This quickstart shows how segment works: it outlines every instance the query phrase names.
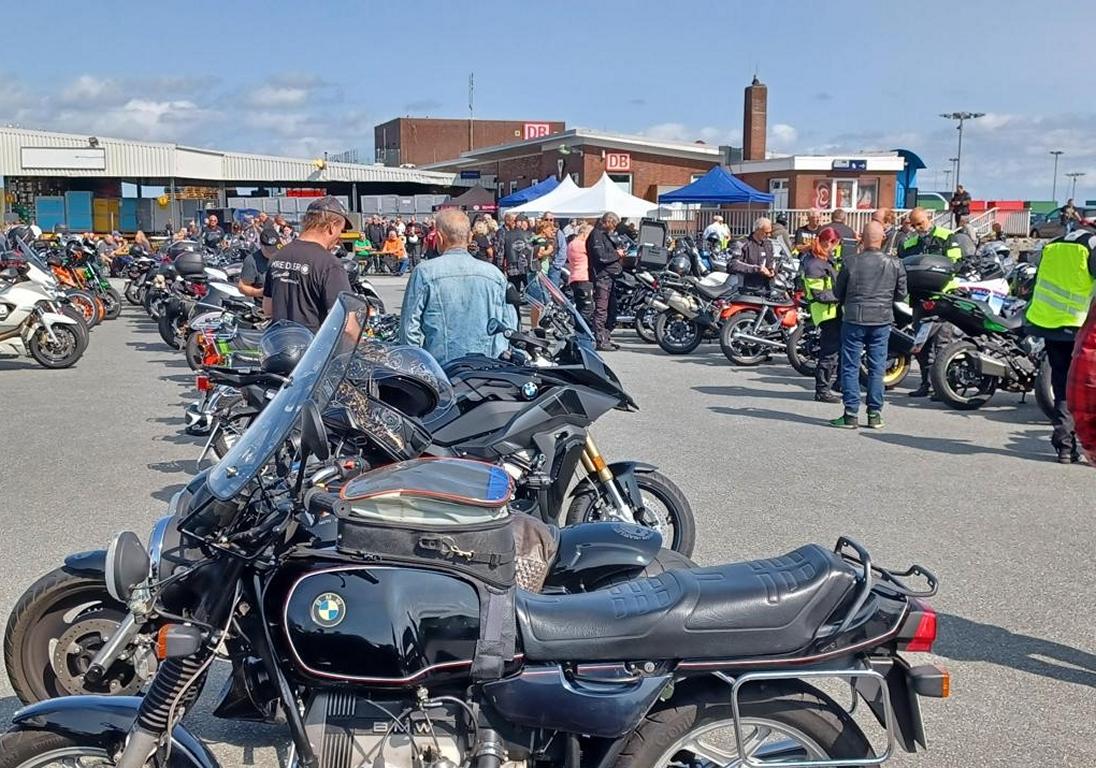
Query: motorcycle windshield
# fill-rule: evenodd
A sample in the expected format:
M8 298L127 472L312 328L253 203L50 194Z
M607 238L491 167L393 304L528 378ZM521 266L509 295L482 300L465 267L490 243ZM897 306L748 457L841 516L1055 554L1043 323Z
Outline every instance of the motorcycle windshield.
M362 333L367 326L368 306L352 294L342 293L285 384L218 464L210 470L207 481L210 492L219 500L226 501L238 495L270 460L275 452L289 437L305 404L311 399L322 412L331 399L352 361Z
M525 292L525 298L532 305L542 307L552 303L568 314L574 324L576 335L593 345L595 337L585 320L574 305L543 273L537 272L534 280L530 281Z

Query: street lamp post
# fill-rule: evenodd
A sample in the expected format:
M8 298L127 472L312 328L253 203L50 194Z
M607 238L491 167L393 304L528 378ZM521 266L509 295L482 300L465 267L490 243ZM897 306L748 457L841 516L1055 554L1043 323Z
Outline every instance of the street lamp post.
M962 144L963 125L966 120L971 120L983 117L985 113L971 112L953 112L949 113L940 113L942 118L958 121L957 127L958 133L958 141L957 156L955 160L955 185L958 186L960 182L960 167Z
M943 170L945 181L944 189L949 191L953 188L950 187L950 177L953 172L952 168L947 168Z
M1086 172L1069 172L1064 175L1072 179L1072 186L1070 198L1075 198L1076 192L1077 179L1086 175Z
M958 165L957 167L958 160L957 156L956 157L948 158L948 161L951 165L951 171L955 173L956 181L956 187L958 184ZM954 187L949 187L950 190L954 191Z
M1061 150L1051 150L1049 153L1054 156L1054 167L1052 187L1052 201L1056 202L1056 184L1058 169L1059 158L1064 152Z

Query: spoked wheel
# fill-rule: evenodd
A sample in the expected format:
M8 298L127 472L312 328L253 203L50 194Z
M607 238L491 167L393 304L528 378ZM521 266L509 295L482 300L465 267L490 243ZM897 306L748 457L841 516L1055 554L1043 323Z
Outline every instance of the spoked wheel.
M41 731L16 728L0 737L0 768L100 768L116 765L105 749L94 744L81 743L82 739Z
M738 766L769 763L786 765L798 762L871 758L874 753L864 734L846 711L822 692L803 684L774 682L744 686L739 696L742 749L735 736L734 716L728 701L730 687L703 688L691 696L687 694L670 700L667 707L649 713L634 732L614 765L618 768L638 768Z
M28 350L35 361L45 368L58 369L70 367L83 355L88 342L88 337L79 326L56 324L53 328L53 339L45 327L40 327L28 338Z
M820 337L818 329L812 324L801 323L790 334L787 341L787 356L790 364L796 372L803 376L814 377L817 366L820 349Z
M67 294L70 305L79 311L83 317L89 329L94 327L98 324L100 319L97 306L94 297L87 293L80 291L74 291Z
M997 387L998 381L997 377L981 375L973 355L978 351L976 345L964 338L950 344L938 353L930 372L931 381L936 394L950 407L959 410L975 410L986 404L992 397Z
M670 354L687 354L696 350L703 338L703 331L697 323L672 310L659 313L654 329L656 340L662 350Z
M635 329L637 334L642 341L649 343L656 343L655 325L660 312L654 308L649 306L643 306L637 312L635 318Z
M656 471L636 473L635 477L643 502L643 509L638 511L635 523L658 530L665 546L687 557L691 555L695 546L695 518L690 504L682 491L668 478ZM587 486L584 490L577 492L569 506L566 517L566 525L604 520L608 518L604 511L611 502L592 487Z
M733 363L740 366L750 366L757 365L765 361L769 356L767 347L741 337L753 333L754 326L759 316L757 312L752 310L745 310L737 313L724 322L720 332L720 345L725 356Z

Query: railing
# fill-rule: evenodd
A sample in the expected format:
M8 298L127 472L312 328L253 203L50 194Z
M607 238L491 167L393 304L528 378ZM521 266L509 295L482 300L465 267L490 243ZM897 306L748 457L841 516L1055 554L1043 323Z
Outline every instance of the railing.
M711 224L715 216L721 216L733 236L743 236L751 233L758 217L765 217L774 221L779 215L786 216L789 233L806 223L810 209L669 209L664 206L661 210L662 219L668 223L671 236L692 235L703 232L706 227ZM870 219L875 210L855 210L845 212L846 216L845 223L855 231L860 231ZM821 218L823 226L831 220L832 211L821 211ZM895 213L900 217L908 212L903 209L896 209Z

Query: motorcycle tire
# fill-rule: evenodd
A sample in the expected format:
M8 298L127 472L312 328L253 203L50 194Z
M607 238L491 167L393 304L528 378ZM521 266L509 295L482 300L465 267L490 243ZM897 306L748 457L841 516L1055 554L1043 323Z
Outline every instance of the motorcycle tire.
M159 333L164 343L172 349L180 349L177 330L185 320L182 316L173 317L163 313L157 320L157 325Z
M98 322L100 323L107 319L107 310L106 303L100 297L96 296L94 302L98 312Z
M198 343L198 332L191 332L188 336L184 349L187 362L192 371L198 371L202 368L203 354Z
M94 328L99 322L99 316L94 298L88 293L81 291L72 291L67 294L70 304L78 310L82 315L89 329Z
M128 281L124 288L123 297L132 305L137 306L141 305L140 287L133 281Z
M61 314L71 318L77 322L77 328L85 340L85 347L90 339L90 329L84 316L79 310L71 306L65 306L61 308Z
M104 292L100 297L104 305L105 311L105 320L111 320L116 319L120 316L122 308L122 300L120 295L116 289L111 288Z
M883 380L885 390L889 391L900 385L912 370L912 358L909 354L893 355L888 355ZM863 361L860 367L860 374L859 378L861 386L866 388L868 379L867 367Z
M224 457L254 419L254 415L245 415L241 416L230 416L220 424L216 435L211 444L211 450L218 460Z
M967 339L961 339L951 343L938 352L930 372L931 383L936 394L945 404L954 409L964 411L975 410L985 405L992 397L996 390L998 383L997 377L989 376L982 376L975 371L970 370L969 353L977 350L976 345Z
M823 692L800 681L776 680L742 687L739 697L739 714L745 740L758 730L767 727L781 738L779 746L785 749L797 742L802 751L776 755L753 754L764 762L766 758L802 762L804 758L835 761L868 759L876 756L873 748L854 718L840 705ZM648 713L630 735L621 752L612 764L613 768L654 768L666 765L712 764L708 757L689 751L691 735L723 725L727 738L726 743L716 735L710 743L719 745L719 752L728 752L719 763L740 765L732 733L735 716L724 684L713 683L685 689Z
M64 755L64 761L72 765L83 765L86 758L90 758L89 763L107 765L112 764L111 756L90 737L70 736L43 730L15 726L0 737L0 768L18 768L22 766L38 764L62 764L60 759L48 759L52 755Z
M634 325L636 333L641 340L647 343L656 343L657 339L655 331L655 326L659 313L653 307L643 307L637 312Z
M817 358L813 353L817 353L817 329L804 323L800 323L789 336L787 342L787 356L789 363L796 372L805 377L814 377L818 363Z
M376 315L384 315L386 307L384 301L378 296L365 295L364 297L368 305L372 310L371 314Z
M27 346L30 354L37 363L46 369L61 369L70 367L80 359L87 347L88 337L81 331L79 326L57 324L52 327L54 335L61 346L56 348L43 327L29 337Z
M729 361L738 366L752 366L760 364L769 359L769 355L765 349L734 338L736 333L744 331L756 323L758 316L757 311L745 310L735 314L723 323L720 333L720 345L723 353Z
M1044 354L1041 360L1035 381L1034 389L1035 399L1039 407L1048 420L1053 421L1055 412L1053 391L1051 381L1051 372L1049 362Z
M666 510L669 520L662 522L671 526L671 535L664 538L664 543L669 549L690 558L695 547L696 526L694 514L684 493L667 477L656 471L636 473L635 478L641 494L653 496ZM565 517L566 525L600 521L598 489L587 486L572 498ZM636 520L639 525L651 525L650 521Z
M9 617L4 636L4 660L6 672L14 693L25 704L74 693L136 693L140 686L132 669L123 662L110 666L101 688L77 688L78 679L101 644L103 634L111 623L116 627L126 615L127 608L106 595L103 580L78 576L59 567L38 579L18 600ZM98 634L99 646L84 648L63 658L64 663L60 668L67 677L59 677L54 662L57 640L67 633L86 638Z
M661 349L669 354L689 354L697 349L704 337L704 333L697 323L673 311L661 312L655 324L655 339Z

